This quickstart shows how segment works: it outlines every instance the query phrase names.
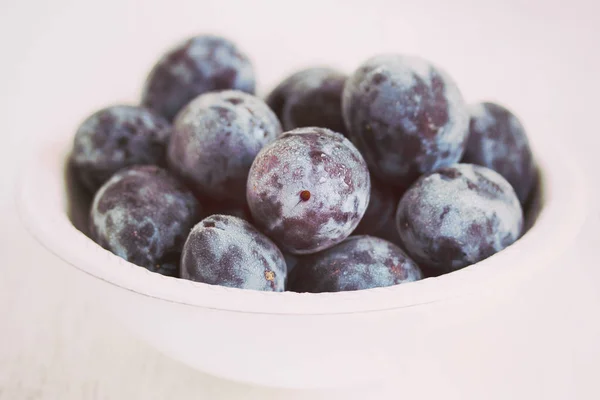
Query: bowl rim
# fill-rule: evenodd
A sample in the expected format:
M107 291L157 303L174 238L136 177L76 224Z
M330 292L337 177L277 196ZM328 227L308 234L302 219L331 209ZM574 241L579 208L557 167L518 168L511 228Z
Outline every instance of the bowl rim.
M74 227L67 215L64 173L64 169L73 139L64 137L60 140L42 140L25 164L17 183L16 200L18 213L27 231L46 249L64 262L85 273L104 282L133 293L167 302L207 309L232 312L262 314L313 315L351 314L388 311L431 304L459 297L483 295L497 289L507 288L516 280L522 280L534 273L565 252L575 239L585 220L587 201L584 175L568 153L548 143L533 148L539 170L544 204L534 224L522 238L506 249L481 262L449 274L395 286L348 292L324 293L264 292L217 286L160 275L130 263L102 248Z

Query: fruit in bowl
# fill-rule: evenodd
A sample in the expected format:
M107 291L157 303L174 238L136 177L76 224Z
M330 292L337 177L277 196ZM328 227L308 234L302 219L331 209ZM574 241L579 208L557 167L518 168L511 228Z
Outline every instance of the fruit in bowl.
M20 205L25 221L35 235L62 260L87 273L81 281L115 316L145 340L171 356L201 370L230 379L271 386L300 387L332 386L383 379L440 356L440 337L478 313L474 305L496 287L514 287L516 278L544 265L547 254L521 249L546 247L549 239L554 254L573 238L579 219L562 213L563 206L577 210L582 186L567 162L559 169L555 160L567 157L546 148L535 154L541 172L526 201L520 201L507 172L469 154L475 118L454 82L431 62L398 56L375 57L351 74L334 74L345 82L337 107L309 123L342 114L345 132L332 131L336 126L304 126L297 110L322 97L312 84L294 84L281 101L292 111L268 110L275 102L256 98L246 58L235 67L224 62L240 51L228 46L207 46L200 37L198 50L186 45L168 53L147 82L158 81L150 102L146 88L140 108L166 128L148 148L160 149L156 158L127 157L153 136L154 129L138 129L137 123L110 122L97 128L101 139L88 141L100 154L120 160L112 174L98 174L97 185L86 185L72 136L58 150L45 147L24 174ZM80 216L95 243L75 229L65 214L70 200ZM68 159L73 178L66 187L61 172ZM103 215L114 215L112 224L93 213L102 202ZM553 237L542 235L558 223L563 228ZM485 133L494 129L479 129L482 138L510 142ZM436 229L444 224L453 224L467 229ZM110 192L120 201L101 201ZM131 171L143 171L142 179L130 177ZM496 118L496 132L507 128ZM391 349L394 342L415 344ZM149 178L155 171L162 179Z
M422 273L419 267L399 248L386 240L369 236L352 236L335 246L327 250L302 259L294 269L290 281L290 290L313 293L358 290L396 285L421 279Z
M404 194L397 210L397 226L402 242L410 253L421 265L443 272L450 272L478 262L513 244L520 237L523 227L523 212L515 192L505 179L493 171L480 166L469 164L457 164L440 169L422 177Z
M188 184L191 189L202 199L239 205L245 205L245 192L249 169L258 152L281 133L281 127L277 118L264 102L255 97L239 91L229 90L213 93L206 93L196 98L179 113L174 124L168 147L167 157L170 170Z
M362 225L361 230L376 235L396 214L402 257L438 272L449 272L479 262L513 243L522 233L523 211L514 189L493 167L519 185L520 199L525 200L531 186L532 157L524 131L509 111L488 103L470 110L455 82L442 69L419 57L389 54L371 57L349 76L328 67L307 68L288 77L267 96L266 102L237 88L254 92L251 62L229 40L213 36L200 36L187 40L164 56L148 77L142 103L149 107L114 107L99 111L84 122L76 135L73 156L75 170L92 192L97 190L91 217L92 239L115 254L152 271L165 271L159 260L164 257L139 221L177 212L147 206L142 199L162 204L152 185L121 184L120 196L133 199L127 204L136 217L113 223L114 218L99 217L98 204L114 214L122 206L103 200L114 181L104 182L127 166L150 164L169 167L164 177L185 185L197 196L199 210L204 203L222 203L248 209L252 221L236 222L214 230L202 224L193 212L179 214L187 221L174 230L172 217L150 224L152 231L175 232L169 253L169 275L208 283L266 290L284 290L285 272L283 256L273 258L279 272L266 264L263 272L248 270L252 257L265 259L270 251L251 245L266 235L282 250L298 256L326 252L335 246L338 252L349 246L337 246ZM242 256L233 242L218 247L192 244L210 237L228 237L227 230L234 229L236 238L254 249L254 256ZM144 240L158 253L141 262L137 249L121 250L123 240L139 248ZM243 276L277 276L260 284L249 284ZM368 219L364 219L371 197L371 174L378 178ZM523 159L521 170L509 169L516 156ZM371 255L381 266L399 262ZM180 264L182 240L190 244ZM465 159L481 165L457 164L468 149ZM312 269L304 259L299 269ZM155 112L163 114L173 125L169 124ZM153 131L160 133L158 146ZM519 172L527 176L518 182ZM368 254L377 251L367 246Z
M213 215L199 222L190 233L183 249L181 264L181 278L212 284L249 289L271 291L283 291L287 272L286 262L283 255L276 245L245 220L234 216L222 215Z
M91 237L100 245L123 258L153 271L168 275L177 276L180 255L183 244L200 211L200 206L190 191L165 171L155 166L144 165L130 167L118 172L109 179L96 194L90 212L90 227Z
M287 132L263 149L252 164L247 185L247 198L253 218L262 229L279 243L282 248L293 254L310 254L329 248L345 239L357 226L367 208L370 192L370 180L368 170L362 157L355 147L341 134L322 128L309 127L297 129Z

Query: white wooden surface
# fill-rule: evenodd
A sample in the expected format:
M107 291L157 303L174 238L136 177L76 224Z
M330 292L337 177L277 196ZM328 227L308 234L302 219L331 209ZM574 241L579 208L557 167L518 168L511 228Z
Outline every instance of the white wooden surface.
M318 44L319 29L332 30L324 23L334 17L344 26L356 26L348 44L333 32L331 41L324 39L325 44L340 51L370 48L370 43L360 43L359 29L377 29L389 49L394 47L390 35L396 32L412 33L401 25L403 6L384 1L369 1L370 8L357 1L306 2L304 7L293 12L299 18L312 18L308 30L286 18L286 2L206 2L202 13L191 14L181 2L166 1L156 8L132 1L120 7L117 1L94 2L4 0L0 5L0 175L2 184L0 194L0 400L40 399L81 400L94 399L263 399L338 398L336 393L315 394L272 391L225 382L205 376L159 354L130 335L77 296L77 288L70 286L72 275L48 262L48 257L21 229L12 202L13 170L34 138L66 125L45 123L54 120L44 106L45 102L63 102L70 115L82 115L96 104L131 97L139 84L121 82L91 95L85 90L85 81L102 67L107 75L140 72L123 59L103 60L94 57L94 46L101 46L103 36L122 35L125 42L128 29L159 29L164 24L193 26L195 17L211 30L211 17L222 18L221 6L231 12L231 25L249 18L256 21L255 30L243 39L251 46L272 36L279 30L292 29ZM548 114L547 126L560 126L565 136L561 140L580 151L582 162L590 168L598 168L592 150L600 146L597 118L597 94L600 90L599 29L600 18L594 1L576 0L569 2L535 1L473 2L456 0L453 4L426 11L435 2L427 1L406 7L407 12L423 21L423 32L442 34L437 23L442 18L454 18L457 32L495 39L499 57L518 54L531 65L537 61L537 73L519 77L519 65L511 58L490 73L490 80L503 81L500 71L519 81L524 90L516 94L509 81L503 98L525 113ZM470 383L470 377L451 377L455 384L447 399L493 398L538 399L600 399L596 380L600 373L600 274L598 261L583 263L575 258L572 265L558 267L532 284L529 291L517 293L511 301L521 305L517 314L498 323L520 324L539 333L539 342L524 344L514 352L532 352L549 361L546 366L533 371L526 365L515 365L502 375ZM325 54L332 49L281 50L283 64L296 53L309 60L314 53ZM511 388L533 378L548 383L525 392L511 393ZM475 11L499 16L491 27L472 16ZM485 356L485 349L474 344L474 354L465 354L466 361ZM61 90L55 81L69 77L78 83ZM598 236L581 238L583 246L597 247ZM571 360L570 365L552 365L553 355ZM283 72L264 60L260 66L279 75ZM481 49L475 48L465 55L465 63L476 58ZM514 51L515 37L522 39L522 51ZM357 398L374 398L372 392L357 392ZM61 40L72 41L71 48L55 44ZM596 210L588 223L600 223ZM319 3L319 13L305 11ZM494 334L492 325L482 335ZM118 49L118 55L125 57L128 52ZM270 84L280 76L264 79ZM171 41L167 33L161 45ZM153 58L144 50L141 57ZM459 72L460 64L449 66ZM540 102L537 107L530 107L532 101ZM452 7L472 5L473 9ZM486 396L486 387L495 389Z

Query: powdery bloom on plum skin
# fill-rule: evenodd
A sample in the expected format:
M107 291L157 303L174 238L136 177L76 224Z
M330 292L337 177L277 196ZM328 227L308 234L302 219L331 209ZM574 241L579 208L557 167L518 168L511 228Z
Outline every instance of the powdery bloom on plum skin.
M369 236L351 236L339 244L322 252L301 259L291 273L289 281L290 290L300 292L309 292L314 293L359 290L396 285L419 280L423 277L422 273L417 264L412 260L398 247L382 239Z
M323 128L300 128L286 133L262 150L255 160L250 171L247 188L247 198L254 220L261 229L285 250L293 254L309 254L328 248L341 241L355 229L365 212L370 197L370 178L365 162L356 148L342 135ZM310 191L310 198L305 201L300 197L303 191Z
M164 170L154 166L135 166L119 171L95 194L90 213L90 230L92 238L100 245L126 260L155 272L173 276L178 274L179 257L186 237L201 213L201 208L194 196L184 187Z
M228 90L204 94L195 99L184 108L175 120L168 150L168 159L169 167L177 176L181 177L196 194L203 199L220 202L225 201L233 205L243 207L245 203L246 182L251 165L258 152L267 144L276 139L281 133L281 126L275 115L263 101L256 97L240 91Z
M144 87L142 97L142 104L162 115L170 121L174 119L179 111L189 102L199 95L207 92L232 89L254 94L255 88L255 82L254 69L249 58L239 50L234 43L224 38L212 35L201 35L186 40L169 50L157 63L150 72Z
M518 199L512 187L501 175L484 167L468 164L457 164L421 177L406 193L400 201L396 216L396 222L403 244L413 259L421 265L442 272L448 272L462 268L482 260L507 247L519 238L523 229L523 212Z
M349 136L362 152L372 173L386 184L399 187L407 187L423 174L459 161L463 153L467 138L469 117L466 104L457 86L447 73L419 57L387 54L373 57L359 67L346 83L342 99L342 109Z
M522 204L526 202L536 182L536 171L532 153L525 129L517 117L504 107L494 103L485 102L470 105L471 118L469 138L462 162L481 165L494 170L506 178L515 190Z
M276 245L245 220L233 216L213 215L203 220L193 228L184 245L181 263L181 274L182 278L215 285L255 290L270 291L283 291L287 274L287 266L283 255Z
M115 173L123 168L134 165L144 165L149 164L161 166L165 165L166 146L171 132L171 126L165 119L149 110L142 107L127 105L114 105L100 110L89 116L79 127L75 135L71 158L78 177L88 190L93 193Z
M277 115L281 121L284 130L287 131L301 127L316 126L326 128L345 135L346 131L341 108L341 99L344 85L348 76L331 68L321 67L314 67L301 70L289 76L276 87L271 92L267 97L266 102Z

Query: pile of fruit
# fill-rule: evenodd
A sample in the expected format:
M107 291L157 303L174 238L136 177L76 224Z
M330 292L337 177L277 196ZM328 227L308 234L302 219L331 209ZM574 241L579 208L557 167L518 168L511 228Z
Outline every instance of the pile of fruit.
M400 284L457 270L487 258L515 242L523 233L523 208L535 187L536 171L524 128L512 112L494 103L467 105L457 85L442 69L419 57L400 55L378 55L367 60L350 75L326 67L307 68L286 78L264 100L255 96L255 73L249 58L227 39L203 34L185 41L167 52L151 70L144 87L140 105L113 105L90 115L76 131L71 161L81 185L94 195L89 215L90 235L96 243L120 257L156 273L216 285L266 291L329 292L357 290Z

